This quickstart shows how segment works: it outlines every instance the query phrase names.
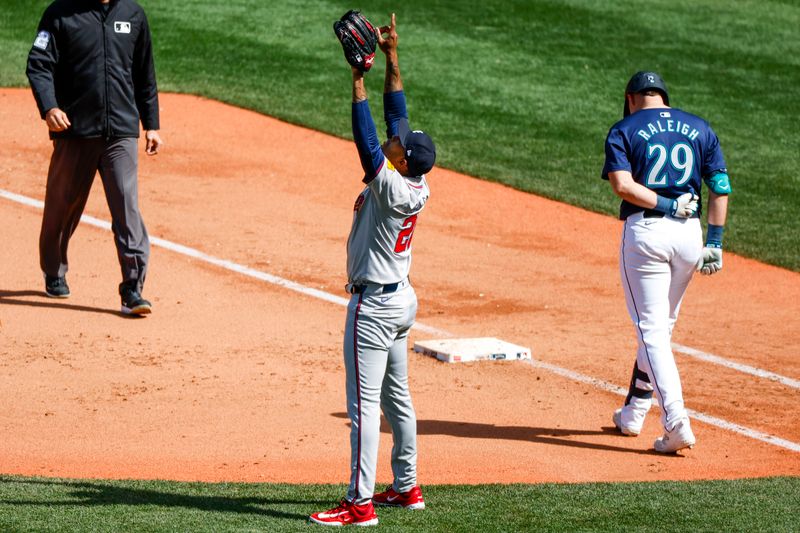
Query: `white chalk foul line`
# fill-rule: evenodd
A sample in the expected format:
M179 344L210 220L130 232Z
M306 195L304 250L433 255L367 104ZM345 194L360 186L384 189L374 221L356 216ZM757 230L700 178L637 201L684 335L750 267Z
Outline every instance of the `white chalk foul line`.
M800 389L800 381L758 368L728 360L718 356L675 343L672 343L672 349L678 352L703 361L708 362L739 371L740 372L763 378L780 383L791 388Z
M324 291L305 286L296 282L236 263L206 254L196 249L156 237L151 237L150 240L153 244L178 253L201 260L228 270L263 281L318 299L346 307L349 303L350 299L331 294ZM413 327L418 330L434 335L447 336L453 336L450 333L418 322ZM96 219L86 220L93 225L97 222L103 222Z
M347 307L349 299L303 285L293 281L207 254L199 250L164 239L151 236L150 240L151 244L250 277L294 291L320 300ZM42 201L0 189L0 196L15 202L42 210L45 205ZM445 337L453 337L452 333L418 322L413 327L417 330L430 334ZM87 215L81 215L81 221L91 226L110 231L112 226L109 222Z
M800 452L800 444L739 425L698 411L686 409L690 417L716 427L756 440L796 452ZM624 397L628 394L626 389L599 379L588 376L541 361L535 360L523 360L536 368L540 368L566 378L593 386Z
M37 200L24 196L1 189L0 190L0 197L2 197L21 204L33 207L40 209L43 209L44 205L43 201Z
M196 249L156 237L150 237L150 242L154 245L257 279L309 296L346 307L349 303L349 299L305 286L301 284L204 253ZM690 416L704 422L742 435L757 440L794 451L800 452L800 444L766 434L696 411L689 411ZM588 384L606 391L623 396L627 395L626 389L601 380L541 361L533 360L524 360L528 364L566 378ZM39 209L43 209L44 202L0 189L0 197L25 205ZM430 334L445 337L455 337L452 333L417 322L413 328ZM83 214L81 221L93 226L110 231L111 223ZM714 358L731 364L731 362L717 356L710 356L714 359L704 359L717 364ZM709 356L703 352L680 346L680 351L684 352L688 350ZM767 371L760 371L765 374L778 376ZM761 374L752 374L762 377L767 377ZM729 367L739 370L734 365ZM794 380L777 376L790 381Z

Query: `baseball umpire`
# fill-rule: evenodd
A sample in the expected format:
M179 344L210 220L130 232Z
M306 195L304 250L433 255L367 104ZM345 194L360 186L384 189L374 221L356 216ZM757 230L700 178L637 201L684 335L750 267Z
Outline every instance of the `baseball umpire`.
M613 423L625 435L639 435L655 392L662 408L661 421L666 432L654 442L656 452L669 453L694 446L696 440L685 408L681 384L671 345L671 337L682 299L694 272L713 274L722 269L722 238L731 186L718 138L708 123L700 117L669 106L669 94L662 78L656 72L637 72L628 82L625 93L624 118L611 127L605 143L605 163L601 177L609 180L615 193L622 198L620 217L624 222L620 252L620 271L628 310L636 329L638 349L628 394L623 407L613 414ZM708 229L704 248L699 217L702 182L708 186Z
M128 314L146 314L151 312L151 304L141 296L148 264L149 240L139 209L137 176L138 164L137 143L140 119L145 131L147 155L157 154L163 143L159 135L159 110L150 31L144 10L132 0L56 0L44 12L27 62L27 75L42 118L46 121L54 147L49 167L40 240L40 265L44 273L46 295L64 299L71 294L66 282L68 242L80 221L96 171L100 173L112 219L112 225L122 276L119 292L122 312Z
M435 146L427 134L409 128L397 52L398 39L394 13L389 27L381 27L377 35L378 44L386 56L384 111L388 140L380 145L368 104L363 75L372 63L369 49L348 53L348 35L358 34L357 41L368 42L372 27L364 18L349 12L336 27L343 30L344 38L339 34L352 67L352 122L354 138L363 169L366 186L356 200L352 225L347 244L347 290L351 295L345 327L344 345L347 409L351 425L351 477L346 497L336 508L311 515L312 523L337 526L352 524L367 526L379 523L373 504L403 507L407 509L424 509L425 503L417 481L416 417L408 386L407 336L416 318L417 298L408 278L411 262L411 242L418 217L430 195L425 176L435 163ZM374 494L380 427L380 407L391 427L394 443L391 460L394 481L384 492Z

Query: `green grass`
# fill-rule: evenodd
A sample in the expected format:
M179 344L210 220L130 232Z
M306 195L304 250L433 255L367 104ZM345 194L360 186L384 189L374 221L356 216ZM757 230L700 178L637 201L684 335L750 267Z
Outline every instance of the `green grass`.
M366 15L383 24L392 10L397 10L401 40L401 61L413 123L427 129L437 141L443 166L604 213L615 214L618 203L608 184L599 180L605 135L611 124L620 118L624 85L632 72L645 68L660 71L669 85L673 105L707 117L721 138L734 186L725 248L800 272L800 137L796 131L796 117L800 116L800 4L776 0L575 0L503 1L409 0L401 3L379 0L364 7ZM354 4L344 1L305 0L285 3L259 0L197 1L140 0L152 22L160 89L203 95L349 138L349 72L331 29L332 21ZM4 0L0 18L0 86L25 86L24 64L41 13L48 0ZM381 93L382 65L367 80L373 98ZM380 99L375 97L373 111L378 113Z
M618 202L607 184L599 179L605 133L621 115L623 86L634 71L645 68L659 71L668 82L673 105L709 118L722 141L734 187L725 248L800 272L800 137L795 129L800 110L800 4L776 0L505 0L407 0L401 3L379 0L362 7L374 22L385 23L391 10L398 12L402 65L412 123L428 130L438 143L441 165L603 213L615 214ZM344 137L349 137L349 73L331 29L332 21L355 4L342 1L305 0L274 2L259 0L142 0L153 29L160 89L210 97ZM558 485L425 486L429 509L422 513L381 510L382 529L417 531L643 531L655 528L673 531L800 531L800 482L797 477L719 482ZM0 477L0 531L306 531L305 515L328 506L343 494L342 486L221 484L121 481L81 481ZM0 86L26 86L25 60L47 0L1 0L0 15ZM380 112L381 64L367 77L375 114Z
M381 530L462 532L485 531L656 531L797 531L800 527L800 477L723 481L638 483L446 486L423 486L428 509L419 513L395 509L379 509ZM330 485L242 484L215 484L154 481L90 481L0 476L0 531L134 531L145 532L170 531L204 532L243 531L310 531L306 515L329 507L343 495L345 486Z

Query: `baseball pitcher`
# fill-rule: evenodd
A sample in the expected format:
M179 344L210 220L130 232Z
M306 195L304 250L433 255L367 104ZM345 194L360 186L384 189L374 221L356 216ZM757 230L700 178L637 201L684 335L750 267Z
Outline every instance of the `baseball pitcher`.
M630 79L625 92L624 118L611 127L605 143L605 163L601 177L609 180L615 193L622 198L620 217L624 222L620 252L620 272L628 310L636 330L638 349L628 394L623 407L613 413L613 423L624 435L640 434L654 391L662 407L662 422L665 432L654 444L656 452L669 453L694 446L695 440L684 403L680 379L671 346L671 337L682 299L694 272L713 274L722 269L722 238L731 187L718 137L708 123L700 117L669 106L669 95L664 82L656 72L638 72ZM704 248L699 216L701 187L704 181L709 189L708 229Z
M428 134L409 129L405 100L398 62L396 22L393 13L390 25L374 33L378 45L386 56L384 111L388 140L380 145L369 107L363 77L372 62L369 48L348 55L348 36L357 35L355 43L368 42L372 26L356 12L350 12L342 18L345 39L338 34L352 68L352 123L355 142L364 172L363 182L367 185L356 199L351 230L347 243L347 290L351 295L345 326L344 345L347 409L351 425L351 475L347 495L336 508L311 515L312 523L339 526L349 524L367 526L379 523L372 504L398 506L410 509L423 509L425 505L417 480L416 418L408 387L407 337L416 317L417 298L408 278L411 262L411 243L418 218L430 195L425 176L435 163L435 147ZM384 492L374 494L381 410L391 426L394 443L391 460L394 481Z

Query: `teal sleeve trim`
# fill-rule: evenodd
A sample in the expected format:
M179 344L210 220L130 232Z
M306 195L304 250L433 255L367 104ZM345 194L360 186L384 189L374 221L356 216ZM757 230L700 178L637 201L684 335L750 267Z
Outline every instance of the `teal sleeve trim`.
M705 177L704 180L709 189L715 193L721 195L729 195L732 191L728 174L719 171L718 173Z
M722 239L723 235L724 227L719 225L708 224L707 234L706 239L706 246L711 247L722 248Z

